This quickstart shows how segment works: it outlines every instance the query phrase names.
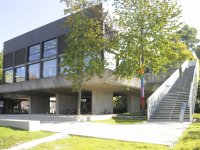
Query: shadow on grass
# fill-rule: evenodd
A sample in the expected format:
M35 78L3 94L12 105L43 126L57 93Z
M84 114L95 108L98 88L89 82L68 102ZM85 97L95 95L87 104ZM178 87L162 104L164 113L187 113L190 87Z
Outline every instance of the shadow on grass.
M125 119L113 118L114 121L119 124L126 124L139 123L144 121L146 120L141 120L129 119Z
M128 116L145 116L147 115L141 112L136 112L134 113L121 113L117 115Z

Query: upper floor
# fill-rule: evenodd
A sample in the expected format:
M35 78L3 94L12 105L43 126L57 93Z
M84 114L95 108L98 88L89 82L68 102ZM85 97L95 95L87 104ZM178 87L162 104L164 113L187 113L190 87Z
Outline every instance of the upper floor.
M65 67L61 67L63 53L66 48L65 36L67 36L68 29L64 25L66 18L65 17L29 32L12 39L4 43L3 55L4 59L3 64L3 79L4 83L9 83L20 82L29 80L33 80L42 78L51 77L59 75L63 73ZM106 68L114 70L116 66L115 54L109 52L105 52L103 58L107 60L107 64Z

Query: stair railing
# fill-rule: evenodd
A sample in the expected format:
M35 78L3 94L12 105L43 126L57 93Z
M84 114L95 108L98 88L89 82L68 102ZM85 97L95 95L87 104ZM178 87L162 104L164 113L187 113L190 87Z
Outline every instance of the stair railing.
M195 65L194 73L193 75L193 79L191 83L190 90L189 98L189 102L190 118L190 122L194 121L193 120L193 116L195 105L197 93L198 88L199 72L199 63L198 59L194 61L190 64L190 66L194 66Z
M178 69L161 85L147 100L147 113L148 121L149 121L151 116L155 110L158 105L160 101L169 91L179 77L180 75L179 69ZM182 64L181 68L182 66L182 72L184 72L187 67L188 69L188 65L189 63L190 62L186 61Z

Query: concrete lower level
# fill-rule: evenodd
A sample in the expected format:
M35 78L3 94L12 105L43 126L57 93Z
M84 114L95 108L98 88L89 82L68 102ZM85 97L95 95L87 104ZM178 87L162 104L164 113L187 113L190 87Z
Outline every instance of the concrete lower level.
M75 115L77 111L78 97L79 96L75 93L71 93L65 94L61 93L57 93L54 95L35 95L20 97L18 95L18 97L14 95L15 99L14 98L6 99L5 103L4 108L4 114L26 113L31 114L52 114L61 115L59 114ZM84 92L82 93L81 104L81 114L89 114L96 115L109 114L113 114L113 97L116 96L115 93L106 91L94 90L95 91L88 92ZM134 112L139 112L140 110L140 98L137 96L129 94L126 94L127 106L127 112L133 113Z
M18 82L10 84L6 84L0 85L0 96L8 100L5 103L4 113L6 109L9 114L18 113L41 114L45 114L54 113L58 115L61 114L76 114L77 110L78 102L78 93L74 93L72 90L72 84L70 80L66 80L66 77L62 76L55 76L57 77L42 78L35 80L30 80L22 82ZM102 78L94 76L88 81L84 83L82 90L81 107L81 114L92 114L94 115L109 114L113 113L113 97L117 95L117 96L121 96L128 95L128 104L127 108L128 112L136 112L140 111L139 100L136 96L131 96L130 92L134 92L139 90L140 85L140 81L138 78L134 78L130 81L118 79L114 76L112 70L105 69L105 71ZM21 105L21 101L27 101L26 107ZM127 91L127 86L131 90ZM9 100L14 100L10 104ZM54 100L50 100L53 96Z

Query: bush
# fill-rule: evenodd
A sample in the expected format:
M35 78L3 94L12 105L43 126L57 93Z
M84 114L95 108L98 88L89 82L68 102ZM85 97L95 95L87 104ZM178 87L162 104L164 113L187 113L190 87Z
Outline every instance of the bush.
M198 98L197 101L195 105L195 113L200 113L200 100Z
M123 113L127 112L127 96L117 96L113 98L113 107L114 113L118 114L119 113Z
M200 81L199 84L197 94L197 100L195 106L195 113L200 113Z

